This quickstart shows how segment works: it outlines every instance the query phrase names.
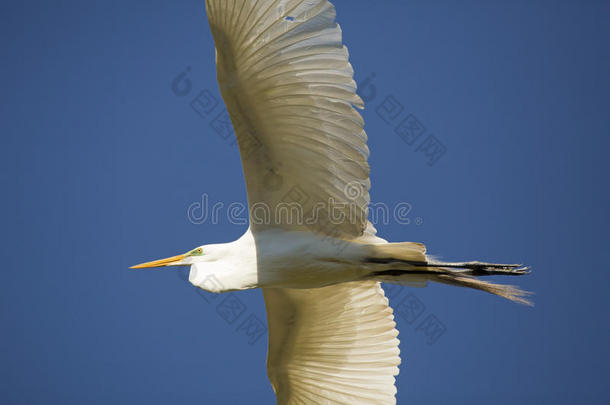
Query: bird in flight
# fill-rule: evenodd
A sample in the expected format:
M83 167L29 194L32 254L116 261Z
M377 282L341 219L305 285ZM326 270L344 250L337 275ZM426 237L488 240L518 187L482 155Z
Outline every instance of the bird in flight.
M352 69L332 4L326 0L206 0L206 9L216 48L217 79L237 138L247 187L250 226L246 233L234 242L199 246L183 254L134 266L140 268L167 266L190 266L189 281L197 287L216 293L262 287L268 318L269 342L267 365L268 375L280 405L307 404L395 404L395 378L400 364L398 330L380 282L411 286L425 286L429 281L477 289L528 305L527 293L513 286L491 283L480 278L487 275L522 275L530 269L517 265L474 262L442 262L427 256L424 244L412 242L390 243L376 235L375 227L367 220L370 188L367 141L363 120L356 108L363 108L363 102L357 94Z

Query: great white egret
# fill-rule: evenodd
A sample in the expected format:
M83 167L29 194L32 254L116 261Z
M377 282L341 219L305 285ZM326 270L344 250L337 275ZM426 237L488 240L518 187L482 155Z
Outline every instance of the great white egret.
M355 84L333 5L325 0L206 0L206 9L215 42L218 81L237 137L244 171L250 212L250 227L242 237L231 243L204 245L177 256L138 265L132 267L190 266L189 282L213 293L262 287L267 310L269 331L268 374L279 404L395 404L395 379L400 359L393 312L379 282L421 286L430 281L478 289L526 304L526 293L516 287L485 282L477 277L492 274L518 275L527 273L528 267L478 262L442 263L427 256L424 244L410 242L390 243L379 237L367 218L370 188L367 144L363 120L354 107L364 107Z

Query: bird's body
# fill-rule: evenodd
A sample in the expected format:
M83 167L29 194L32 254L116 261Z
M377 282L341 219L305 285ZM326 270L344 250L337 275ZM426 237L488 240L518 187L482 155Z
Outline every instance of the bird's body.
M492 274L521 275L528 270L517 265L472 262L450 263L436 261L426 255L425 245L413 242L389 243L376 235L375 227L367 220L370 188L367 139L362 118L355 108L364 106L357 94L352 71L333 7L327 0L206 0L206 9L215 41L219 85L237 137L244 169L250 213L250 227L242 237L231 243L204 245L184 254L133 267L190 265L190 283L213 293L262 287L267 309L269 328L268 374L280 404L395 404L394 380L400 361L396 325L380 282L424 286L430 281L478 289L526 304L525 293L515 287L482 281L478 277Z
M365 274L357 263L364 258L364 245L354 242L344 243L341 250L335 248L329 238L303 231L267 230L254 233L250 229L236 241L226 244L214 245L205 249L210 257L211 261L199 261L192 266L189 280L197 286L208 278L216 279L223 288L217 292L255 288L273 287L288 288L314 288L363 278ZM218 259L214 259L217 251Z
M206 286L206 280L213 280L218 284L212 287L214 292L222 292L255 288L298 288L305 289L322 287L345 282L369 280L377 277L376 272L387 270L397 266L395 265L373 260L381 254L376 245L386 241L372 235L349 241L308 232L271 229L252 232L249 228L246 233L234 242L224 244L208 245L203 248L206 255L194 258L186 258L182 264L191 264L189 282L201 287ZM423 245L407 243L414 250L402 249L400 251L409 253L398 266L405 270L418 268L404 262L408 258L415 263L424 260ZM412 276L413 282L418 277Z

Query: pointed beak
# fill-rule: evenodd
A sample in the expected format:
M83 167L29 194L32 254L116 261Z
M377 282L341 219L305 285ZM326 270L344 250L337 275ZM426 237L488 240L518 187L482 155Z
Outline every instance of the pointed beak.
M181 261L188 255L186 254L179 255L163 259L148 262L136 265L130 267L131 269L148 268L156 267L169 266L182 265Z

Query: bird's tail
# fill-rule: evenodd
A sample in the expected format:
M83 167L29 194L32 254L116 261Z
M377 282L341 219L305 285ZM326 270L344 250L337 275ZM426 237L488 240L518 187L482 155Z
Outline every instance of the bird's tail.
M370 245L369 254L366 260L367 264L371 269L370 276L376 280L387 283L416 286L426 285L428 281L476 289L500 296L522 304L533 305L527 298L531 293L512 285L499 284L481 280L479 277L493 275L507 275L514 276L527 274L531 271L529 267L516 264L502 264L473 261L467 262L444 262L435 260L425 255L425 246L419 243L403 242L374 245Z

